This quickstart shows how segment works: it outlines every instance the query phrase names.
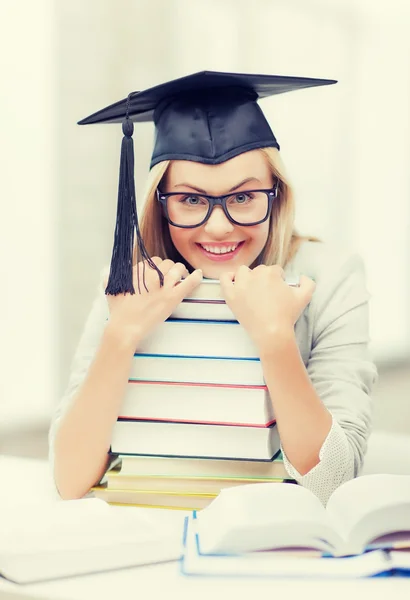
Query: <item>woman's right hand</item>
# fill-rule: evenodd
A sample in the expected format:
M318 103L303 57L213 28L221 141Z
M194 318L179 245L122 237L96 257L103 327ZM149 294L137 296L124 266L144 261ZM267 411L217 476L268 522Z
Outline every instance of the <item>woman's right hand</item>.
M116 331L127 338L131 343L137 345L158 325L169 317L177 305L195 288L202 282L202 271L197 270L190 274L182 263L176 263L169 259L163 260L157 256L151 259L164 275L164 282L161 288L157 271L151 268L145 260L133 266L133 282L135 294L126 293L115 296L106 295L110 313L109 322ZM104 290L106 287L108 278L104 282ZM145 276L142 275L145 262ZM184 280L180 282L183 276Z

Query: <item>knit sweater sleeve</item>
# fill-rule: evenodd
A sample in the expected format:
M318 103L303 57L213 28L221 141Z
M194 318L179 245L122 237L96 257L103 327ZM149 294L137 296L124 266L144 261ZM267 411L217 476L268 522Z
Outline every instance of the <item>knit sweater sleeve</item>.
M369 294L366 288L363 261L358 255L352 255L336 271L330 271L319 279L309 309L309 318L313 323L312 347L307 367L308 375L319 396L332 416L332 426L319 452L319 463L304 475L300 474L289 461L282 448L285 466L290 475L300 484L311 490L325 505L334 490L344 482L358 475L362 465L370 432L372 410L370 393L377 378L376 368L370 357L368 346L369 340Z

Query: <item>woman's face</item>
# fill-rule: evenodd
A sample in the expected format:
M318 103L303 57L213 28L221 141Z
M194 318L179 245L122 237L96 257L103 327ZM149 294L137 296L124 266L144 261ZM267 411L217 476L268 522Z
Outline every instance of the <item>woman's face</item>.
M175 247L184 259L195 269L201 268L205 277L218 279L224 271L234 271L241 265L250 266L262 251L268 238L270 218L258 225L250 226L241 226L231 223L225 215L221 206L215 206L207 222L201 226L187 229L169 225L170 236ZM166 179L161 188L162 193L178 192L199 193L215 196L222 196L232 191L236 193L258 189L270 189L273 185L273 178L267 162L262 153L256 150L244 153L218 165L207 165L195 162L178 160L172 162L167 171ZM239 243L239 247L231 252L221 254L216 251L221 247L230 247Z

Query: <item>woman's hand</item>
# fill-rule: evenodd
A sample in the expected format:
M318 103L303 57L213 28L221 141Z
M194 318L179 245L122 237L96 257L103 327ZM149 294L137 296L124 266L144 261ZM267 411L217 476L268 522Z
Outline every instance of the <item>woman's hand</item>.
M279 265L271 266L261 265L252 270L243 265L235 272L228 272L221 275L220 280L222 293L227 304L231 309L237 319L246 330L261 352L273 345L276 340L281 340L285 336L293 335L295 324L303 311L310 301L315 287L315 282L305 276L300 277L300 287L291 287L284 280L284 271Z
M164 285L160 287L159 277L157 272L149 266L146 261L142 261L133 267L133 282L135 294L126 293L115 296L107 295L107 300L110 312L109 323L118 331L123 334L130 343L137 345L158 325L169 317L174 309L202 280L202 271L197 270L190 274L182 263L176 263L169 259L163 260L158 257L153 257L152 260L164 275ZM144 262L145 262L145 272L143 280ZM180 281L182 277L186 278L181 282ZM107 282L103 283L105 289ZM138 276L139 278L139 291L138 288Z

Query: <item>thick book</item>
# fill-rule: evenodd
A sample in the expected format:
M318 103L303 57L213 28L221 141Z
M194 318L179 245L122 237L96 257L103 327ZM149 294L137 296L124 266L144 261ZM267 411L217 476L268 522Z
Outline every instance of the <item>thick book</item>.
M222 292L219 280L217 279L208 279L204 278L198 286L194 289L186 296L185 300L200 300L204 301L214 300L225 301ZM286 278L286 282L290 286L295 287L299 287L299 282L294 278Z
M136 353L170 355L223 357L246 358L259 358L259 351L244 328L237 322L169 319L159 325L137 346Z
M237 319L223 298L219 280L211 279L204 279L174 310L170 317L177 319L191 319L214 320L236 321ZM299 286L295 280L287 279L288 286Z
M263 577L278 578L329 578L346 579L367 577L390 576L394 575L410 577L410 551L406 550L397 551L376 549L372 551L357 555L342 557L335 557L323 556L322 551L298 547L255 552L226 555L204 554L201 550L201 539L197 532L196 521L198 515L194 514L192 518L186 517L183 539L184 551L181 563L181 571L184 575L191 576Z
M214 477L204 477L196 476L183 478L172 476L127 476L115 469L110 471L106 474L107 490L126 490L141 491L150 490L156 492L173 492L182 494L186 493L205 494L211 494L218 495L223 488L255 483L283 483L285 479L276 477L264 478Z
M134 354L129 379L131 381L164 381L194 383L238 385L263 386L265 382L261 362L259 358L248 359L220 357L178 356L158 354L141 354Z
M264 460L270 460L280 449L280 441L276 425L264 428L257 427L193 424L169 423L145 421L138 421L118 420L114 425L112 434L111 451L117 454L138 454L156 456L192 457Z
M164 515L158 523L145 511L133 511L110 506L98 498L47 502L27 506L18 511L14 505L8 509L3 506L0 541L0 575L13 582L23 584L119 569L152 563L176 560L180 557L182 548L180 534L183 523L180 514Z
M134 382L128 383L124 399L119 412L119 418L123 419L156 420L161 421L212 424L243 425L266 427L274 423L275 419L271 400L266 386L229 386L225 384L180 383L176 382Z
M271 478L288 479L289 477L284 465L282 454L279 452L271 461L224 460L193 458L181 458L138 456L120 456L121 464L119 468L122 476L126 477L139 476L143 477L164 476L170 476L178 478L204 477L209 478L262 478L267 479ZM111 475L109 470L107 476Z
M95 498L103 500L109 504L120 505L129 505L148 508L177 509L182 510L200 510L206 508L216 498L216 494L188 492L181 493L179 492L151 490L149 488L145 490L141 490L119 489L115 490L109 489L103 485L92 487L92 492Z
M410 548L410 475L366 475L346 482L336 489L330 497L325 508L314 494L302 486L266 484L247 485L235 488L224 489L211 505L197 515L195 527L201 554L223 555L299 547L318 550L325 555L336 556L358 555L368 550Z

